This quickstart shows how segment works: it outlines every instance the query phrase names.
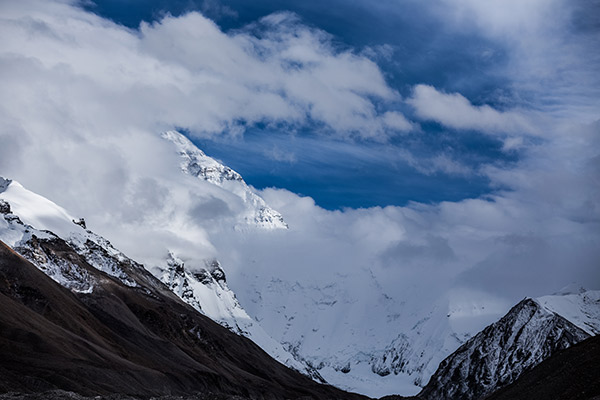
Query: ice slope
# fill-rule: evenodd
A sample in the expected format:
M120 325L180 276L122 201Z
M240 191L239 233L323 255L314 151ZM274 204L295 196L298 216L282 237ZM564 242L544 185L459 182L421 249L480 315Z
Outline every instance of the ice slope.
M176 131L167 131L162 134L163 138L173 143L182 160L180 165L183 172L221 187L241 198L246 205L246 209L242 218L246 225L268 229L287 229L288 227L280 213L269 207L262 198L258 196L244 180L240 174L205 154L183 135ZM239 223L235 227L242 230L245 224Z
M244 308L251 311L264 329L298 359L315 368L329 384L375 397L391 394L413 395L418 393L442 360L468 339L463 329L456 329L448 297L430 299L409 289L387 292L368 269L360 269L344 275L336 268L320 268L318 273L308 266L302 271L274 270L260 267L267 264L278 265L258 260L250 260L241 284L236 287L244 293ZM309 266L314 258L307 255L303 258ZM489 317L488 323L499 317L502 313ZM473 335L486 324L473 328Z
M150 280L146 278L149 273L142 265L130 259L112 246L109 241L85 228L85 222L70 215L66 210L47 199L26 189L20 183L0 177L0 239L25 257L55 281L71 290L81 293L92 293L96 282L86 271L66 262L57 255L45 250L40 241L61 238L65 241L92 266L118 279L129 287L139 286L139 280L144 278L146 285ZM183 261L177 258L173 253L169 253L169 258L164 268L156 267L158 278L168 285L175 293L202 313L234 331L251 339L277 360L297 370L318 378L316 373L297 361L263 330L258 323L248 316L237 300L234 294L227 286L224 273L215 259L204 265L194 268L192 272L184 268Z

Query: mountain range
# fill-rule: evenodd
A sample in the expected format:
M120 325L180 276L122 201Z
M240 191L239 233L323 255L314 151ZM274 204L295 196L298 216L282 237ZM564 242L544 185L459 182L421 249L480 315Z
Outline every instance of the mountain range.
M382 288L372 270L366 269L349 278L335 270L303 281L292 275L284 280L268 273L276 266L261 265L237 274L248 278L244 285L229 286L227 269L233 264L227 254L208 257L191 257L176 246L160 260L131 259L103 237L88 229L84 218L72 216L63 208L8 179L0 179L0 239L3 243L3 345L5 355L0 389L20 391L66 389L86 395L116 393L144 396L188 393L209 389L225 395L264 398L361 398L314 382L328 383L371 396L390 394L415 394L424 399L479 399L513 383L527 371L565 349L600 333L600 293L576 289L535 299L524 299L496 322L482 329L485 324L465 324L460 309L452 308L444 296L422 304L417 297L400 305ZM171 131L161 134L179 155L181 172L239 201L236 218L230 224L231 233L249 236L256 232L287 232L293 229L238 173L206 155L181 134ZM359 279L372 289L368 301L347 290ZM353 314L358 300L369 310ZM75 371L85 371L82 379L76 379ZM63 350L59 343L73 343ZM272 360L271 356L292 370Z

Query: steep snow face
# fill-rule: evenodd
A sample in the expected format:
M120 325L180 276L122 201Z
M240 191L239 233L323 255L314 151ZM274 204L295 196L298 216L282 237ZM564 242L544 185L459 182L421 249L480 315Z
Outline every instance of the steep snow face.
M439 400L452 398L470 400L479 399L516 380L522 372L538 364L559 350L566 348L589 337L589 333L564 317L549 309L549 305L569 306L562 309L567 310L570 317L575 316L579 319L581 315L598 315L600 308L598 301L598 291L564 296L548 296L535 300L526 298L510 310L503 318L488 327L468 341L455 352L443 361L419 397L429 400Z
M183 135L175 131L163 132L162 137L173 143L182 159L181 168L183 172L221 187L240 197L246 205L246 211L243 217L247 225L270 229L287 229L288 227L280 213L269 207L262 198L258 196L244 180L240 174L205 154ZM239 223L236 228L241 230L245 227Z
M194 266L191 271L186 268L184 261L171 252L165 269L154 274L182 299L202 313L209 316L231 330L240 334L244 332L243 326L251 325L254 323L239 304L234 294L227 286L225 274L217 260L207 260L200 266Z
M19 182L3 179L4 184L0 184L4 189L0 194L0 198L10 205L12 212L19 217L24 224L32 226L38 229L50 231L61 237L69 237L72 232L80 232L84 230L73 223L74 219L66 210L47 199L26 189Z

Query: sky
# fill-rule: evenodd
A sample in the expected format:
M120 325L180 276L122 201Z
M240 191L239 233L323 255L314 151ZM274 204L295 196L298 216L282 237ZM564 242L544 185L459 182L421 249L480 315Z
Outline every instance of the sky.
M434 119L428 118L416 122L411 132L389 132L386 140L358 137L351 141L337 135L329 135L326 128L310 120L299 126L255 124L245 127L244 137L225 135L205 139L201 132L191 132L200 147L240 172L248 182L258 188L282 187L314 198L320 206L330 209L399 205L414 201L433 203L446 200L453 201L475 197L495 191L487 177L477 171L485 164L510 164L519 159L520 154L517 148L510 152L502 151L503 141L496 137L484 137L464 127L444 126ZM506 45L482 34L439 25L440 14L449 11L448 5L439 2L430 7L420 5L416 2L378 2L375 6L370 2L234 2L168 2L160 1L140 2L97 1L86 9L136 29L142 20L154 21L169 13L177 15L197 9L214 20L225 33L244 29L266 15L282 11L293 12L301 22L330 36L326 41L338 51L352 51L366 56L376 62L390 88L396 92L396 97L386 104L380 99L371 99L374 106L410 114L416 111L402 100L411 97L413 86L424 82L441 90L466 94L474 104L486 103L508 108L518 107L522 99L515 99L507 77L498 70L499 66L508 63ZM437 160L432 166L430 159Z
M495 315L524 297L550 294L573 282L600 290L600 72L600 3L596 0L556 0L308 1L127 1L26 0L0 2L0 173L66 208L133 258L152 266L175 247L183 259L221 258L233 289L252 315L268 315L269 309L252 308L253 290L268 292L270 281L258 276L327 286L338 277L350 304L362 304L365 313L375 300L366 295L376 287L399 304L408 298L446 296L454 308L465 302L488 305ZM180 173L178 156L159 133L178 128L208 154L237 170L291 226L286 232L234 232L224 221L236 221L242 206L229 194L197 184ZM199 218L201 208L219 211L218 218Z

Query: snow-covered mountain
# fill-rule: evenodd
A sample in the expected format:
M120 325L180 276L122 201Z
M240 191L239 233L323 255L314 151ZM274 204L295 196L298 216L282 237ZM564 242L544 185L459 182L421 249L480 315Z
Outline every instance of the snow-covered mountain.
M499 321L487 327L463 345L455 352L443 361L419 397L429 400L456 399L473 400L480 399L513 382L525 371L532 368L559 351L597 334L600 326L600 291L591 291L587 292L582 290L577 293L560 294L533 299L527 298L516 305Z
M91 293L96 285L95 278L83 269L65 259L56 251L56 243L64 241L73 250L92 266L116 278L129 287L151 287L164 293L169 289L198 311L234 331L251 339L273 357L286 365L315 378L319 378L318 374L297 361L263 330L258 323L248 316L237 300L234 293L227 286L225 275L217 260L211 260L190 270L186 268L183 261L170 252L164 268L154 267L157 277L167 286L159 287L149 271L141 264L129 258L112 246L109 241L87 229L84 220L72 217L66 210L47 199L26 189L20 183L0 177L0 227L0 239L26 258L56 282L77 293Z
M226 326L251 337L271 354L278 354L278 359L314 377L345 389L373 396L379 396L391 393L416 394L434 372L439 362L485 325L477 324L466 330L456 328L451 304L446 296L425 299L406 290L399 296L383 288L382 283L385 279L367 265L367 260L343 259L338 248L295 254L285 253L286 244L295 240L295 227L287 224L280 213L273 210L237 172L208 156L183 135L170 130L160 136L172 143L180 158L180 169L186 175L198 178L198 186L208 183L236 197L244 205L229 225L209 232L209 240L217 248L216 257L187 257L173 248L162 263L149 262L150 269L185 301ZM230 290L233 281L220 281L211 276L216 259L219 264L217 271L232 271L234 290ZM336 265L322 265L324 259L337 258ZM502 314L491 313L484 322L489 323ZM349 248L344 253L351 257L354 252ZM198 306L200 297L207 306ZM348 274L345 264L353 266ZM332 253L320 258L323 251ZM262 336L273 340L261 341ZM295 361L288 359L291 353Z
M178 296L197 310L213 319L234 332L247 337L251 339L270 355L284 364L319 381L323 381L317 371L298 361L278 342L268 335L260 325L249 316L240 304L232 290L227 285L225 273L216 259L204 261L203 265L187 268L184 261L170 252L166 268L161 273L157 273L157 277L171 289Z
M247 399L266 398L276 400L304 398L319 399L362 399L357 395L343 392L327 385L321 385L275 361L251 341L224 328L187 305L163 284L146 272L123 269L137 285L131 286L95 268L67 242L49 232L37 231L17 221L7 202L2 202L3 233L32 233L29 248L43 261L49 260L61 270L51 275L68 288L63 287L39 269L48 266L48 262L37 267L0 240L0 392L0 397L40 399L57 398L83 399L104 398L148 398L153 397ZM48 237L39 240L36 234L44 234ZM12 229L6 227L15 224Z
M17 182L0 178L0 211L3 217L0 221L0 239L25 257L54 280L63 286L77 292L91 292L94 288L94 279L84 271L80 271L74 266L54 254L45 252L41 243L62 238L71 246L92 266L118 279L127 286L136 287L142 283L154 286L150 273L140 264L130 259L112 246L109 241L86 229L83 220L73 218L64 209L39 195L29 191Z
M405 233L387 232L371 237L351 237L331 243L313 240L310 234L296 231L299 220L285 219L261 197L265 195L246 184L237 172L207 156L183 135L170 130L162 134L165 145L173 146L175 175L144 182L168 186L173 194L150 218L122 221L117 218L109 221L116 225L127 224L128 237L113 240L128 254L135 254L136 263L114 248L109 242L85 228L85 223L49 201L25 190L16 182L0 180L0 210L5 210L0 221L0 238L19 250L54 279L78 292L93 290L93 278L67 268L34 240L51 239L53 235L63 238L92 265L133 288L148 269L174 293L194 308L237 333L249 337L272 356L291 367L338 387L376 397L394 393L405 395L417 394L438 368L439 363L489 324L505 313L510 304L454 299L447 287L423 291L424 285L388 279L388 271L369 257L360 258L352 248L358 244L375 248L371 254L385 253L393 241L384 237L400 237ZM590 334L597 332L598 313L592 308L578 312L586 302L577 291L536 300ZM311 225L339 234L334 213L328 213ZM265 198L278 210L285 211L281 204ZM299 247L289 245L301 241Z
M185 173L219 186L240 197L246 205L246 209L242 217L247 225L270 229L287 229L288 227L280 213L269 207L262 198L257 195L247 184L239 173L208 156L183 135L176 131L167 131L162 134L163 138L173 143L182 159L181 170ZM243 224L237 224L236 229L243 229Z

